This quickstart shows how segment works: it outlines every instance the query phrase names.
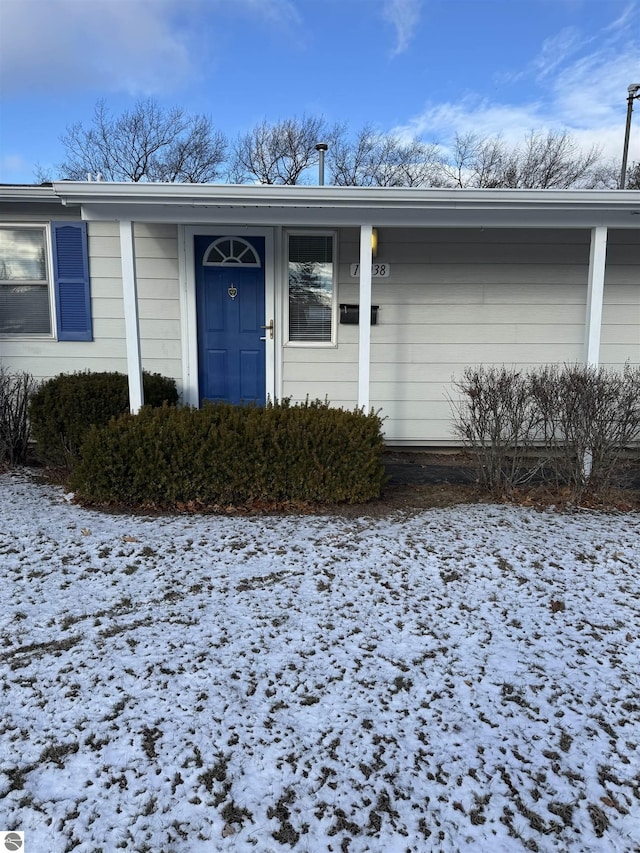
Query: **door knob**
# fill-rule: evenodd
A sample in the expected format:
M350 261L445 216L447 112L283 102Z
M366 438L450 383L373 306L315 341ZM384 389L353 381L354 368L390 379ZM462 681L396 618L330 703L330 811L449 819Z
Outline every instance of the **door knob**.
M262 325L260 328L267 330L269 330L269 337L272 341L274 337L274 322L272 318L268 325ZM259 339L266 340L266 336Z

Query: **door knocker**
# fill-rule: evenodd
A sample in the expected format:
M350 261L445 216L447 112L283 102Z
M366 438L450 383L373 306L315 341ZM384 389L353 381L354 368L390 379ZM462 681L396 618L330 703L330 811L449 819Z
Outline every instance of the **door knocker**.
M238 291L236 287L232 284L228 289L228 294L231 299L235 299L237 295Z

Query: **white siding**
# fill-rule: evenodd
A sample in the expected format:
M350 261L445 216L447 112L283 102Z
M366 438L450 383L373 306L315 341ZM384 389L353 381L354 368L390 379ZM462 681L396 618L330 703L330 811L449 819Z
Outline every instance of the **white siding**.
M149 225L135 224L136 259L139 306L142 364L144 369L175 378L180 388L182 377L179 281L177 227L170 225Z
M181 380L180 312L177 249L177 227L170 225L136 223L134 228L139 306L142 361L144 369ZM105 346L118 366L101 368L126 371L125 333L118 223L89 223L89 243L95 342Z
M468 365L490 364L528 368L551 362L579 362L583 360L590 235L588 231L525 230L379 229L378 261L391 264L391 278L373 280L372 303L380 306L377 325L371 328L371 406L383 414L386 439L391 443L452 445L450 398L455 397L454 381ZM328 397L335 405L354 406L357 400L357 326L340 325L337 348L284 348L283 393L296 399ZM603 361L620 365L627 359L638 362L640 318L638 241L633 232L613 234L608 260L602 352ZM358 303L358 281L350 277L349 265L358 260L358 232L345 228L339 239L339 302Z
M640 231L611 231L609 235L605 281L600 359L604 366L621 369L627 361L636 366L640 364Z
M105 283L105 279L95 273L96 262L93 255L101 252L102 234L105 230L113 230L115 226L110 223L104 224L88 223L89 270L91 279L94 342L59 342L53 338L20 338L0 340L0 350L3 364L16 371L26 371L39 379L46 379L63 372L86 370L98 371L111 370L126 371L126 359L117 339L123 337L122 303L119 279ZM114 320L122 325L122 334L113 334ZM109 335L104 333L103 321L110 327ZM56 213L52 218L59 219L66 218Z
M61 342L51 339L0 340L0 351L3 363L13 370L25 370L40 378L48 378L62 372L82 370L127 372L119 234L117 222L88 222L88 242L94 341L90 342ZM177 248L177 227L172 225L148 225L136 223L135 233L143 369L175 378L179 384L182 378L181 359L179 290Z
M586 230L454 229L380 229L377 261L391 264L391 278L373 280L372 303L379 306L378 324L371 329L371 406L382 414L389 443L452 445L450 398L455 395L453 382L468 365L489 364L529 367L551 362L579 362L583 360L590 233ZM58 342L50 338L0 339L0 362L14 370L26 370L41 378L78 369L127 371L118 223L90 222L88 227L94 342ZM182 380L177 226L135 224L142 360L144 369ZM640 240L637 231L609 231L600 362L619 368L627 362L640 365ZM338 325L336 346L284 346L282 353L282 395L296 400L328 398L332 404L354 408L358 397L358 326ZM349 264L359 261L358 229L341 229L338 242L338 303L359 303L358 280L350 277Z

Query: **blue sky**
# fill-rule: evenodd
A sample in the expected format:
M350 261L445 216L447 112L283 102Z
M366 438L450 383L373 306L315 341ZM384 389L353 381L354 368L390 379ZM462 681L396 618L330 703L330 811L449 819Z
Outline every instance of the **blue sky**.
M262 121L322 113L329 122L345 122L354 129L368 122L384 132L413 133L447 148L456 132L474 131L516 142L533 128L569 129L584 148L598 143L607 159L621 159L628 85L640 82L640 0L0 0L0 183L33 183L36 163L53 173L65 154L59 139L68 125L81 120L88 127L96 101L102 97L115 114L133 105L137 99L152 96L162 104L210 115L216 127L232 137ZM637 101L629 160L640 160L640 105Z

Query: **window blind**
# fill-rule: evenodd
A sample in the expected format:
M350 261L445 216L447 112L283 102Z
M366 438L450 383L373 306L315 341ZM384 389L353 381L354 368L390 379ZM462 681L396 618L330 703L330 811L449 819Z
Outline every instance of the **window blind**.
M307 234L303 235L289 235L289 341L330 342L332 338L333 292L333 239L331 235Z
M50 334L51 330L49 291L45 255L45 230L41 228L0 228L0 334Z

